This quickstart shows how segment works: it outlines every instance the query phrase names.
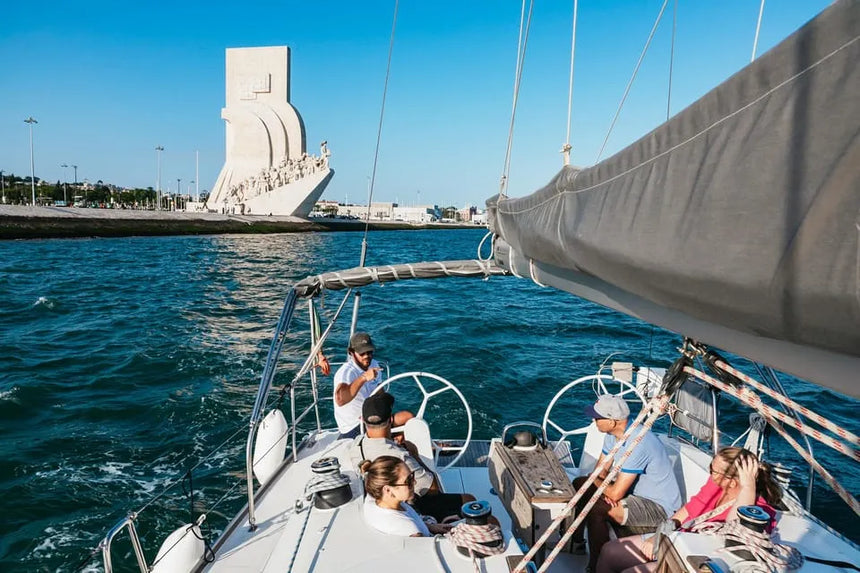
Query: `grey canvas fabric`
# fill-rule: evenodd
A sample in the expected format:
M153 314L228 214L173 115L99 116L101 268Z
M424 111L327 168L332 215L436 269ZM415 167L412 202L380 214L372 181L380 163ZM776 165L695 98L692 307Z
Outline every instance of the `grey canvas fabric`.
M553 267L581 272L650 302L695 318L777 341L786 341L856 358L860 355L860 63L860 1L838 1L786 40L658 128L614 156L588 169L564 168L545 187L524 198L490 199L490 228L520 256Z
M491 276L508 274L506 270L499 267L492 261L470 260L422 262L409 264L387 265L375 267L359 267L307 277L293 287L299 297L309 297L316 296L324 290L339 290L364 286L375 283L385 283L399 280L453 277L472 278L485 278Z

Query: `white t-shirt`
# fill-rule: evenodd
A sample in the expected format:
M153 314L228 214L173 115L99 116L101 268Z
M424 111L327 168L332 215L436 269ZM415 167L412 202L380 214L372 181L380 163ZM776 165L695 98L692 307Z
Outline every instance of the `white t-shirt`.
M372 497L367 495L364 502L364 519L368 525L385 534L403 536L411 536L419 533L423 536L430 537L431 535L428 528L419 515L409 504L401 502L402 511L380 507Z
M364 384L353 400L342 406L338 406L335 398L334 412L339 431L344 434L354 429L359 424L363 402L378 386L382 381L381 369L376 378ZM333 388L333 397L340 384L350 384L357 378L365 373L354 361L351 355L346 362L335 372ZM379 368L379 364L376 360L372 360L369 368Z

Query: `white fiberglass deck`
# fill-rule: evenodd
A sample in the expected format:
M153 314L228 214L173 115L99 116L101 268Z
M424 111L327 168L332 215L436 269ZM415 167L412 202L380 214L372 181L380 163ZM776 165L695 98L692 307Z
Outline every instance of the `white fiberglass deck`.
M240 516L232 529L228 528L215 550L216 559L204 571L293 572L374 572L406 567L412 573L448 571L473 573L475 568L470 558L460 555L446 538L416 538L385 535L367 527L362 516L362 485L349 460L350 440L336 440L337 432L325 432L300 450L297 462L287 465L257 500L257 531L249 532L246 512ZM506 551L504 555L488 558L479 563L482 572L509 572L522 554L511 532L511 520L498 497L492 492L486 465L490 442L473 442L457 466L439 474L446 492L469 492L490 503L505 535ZM860 559L860 552L846 540L805 515L780 512L775 533L777 540L797 547L803 554L852 563ZM334 510L309 509L304 493L305 484L313 477L310 466L316 459L331 456L339 458L342 472L350 477L353 500ZM686 444L661 436L676 470L683 497L688 500L706 479L710 455ZM694 534L675 534L675 548L683 555L710 555L719 558L722 543L718 537ZM584 571L587 557L561 553L548 571ZM844 569L806 561L800 572L839 571ZM296 500L302 501L302 508L296 512ZM569 473L577 472L568 466Z
M408 567L411 572L431 571L474 571L472 560L459 554L449 542L442 538L411 538L386 535L369 528L364 522L361 509L362 504L361 483L350 465L348 452L351 442L347 440L335 441L336 433L329 433L302 450L296 463L278 477L257 503L257 530L252 533L248 531L247 515L243 516L242 521L216 551L216 560L204 570L211 571L317 571L322 572L377 571ZM353 493L352 501L334 510L309 509L303 494L305 485L312 477L310 465L316 459L329 456L339 457L343 474L350 476ZM443 474L443 482L448 492L460 491L466 486L473 488L483 484L481 492L475 491L476 495L489 494L489 482L485 468L454 468ZM509 519L506 521L506 554L484 560L482 571L509 571L506 555L522 555L510 533ZM507 515L497 502L494 506L494 514L504 521ZM304 508L297 513L295 509L296 500L303 500Z

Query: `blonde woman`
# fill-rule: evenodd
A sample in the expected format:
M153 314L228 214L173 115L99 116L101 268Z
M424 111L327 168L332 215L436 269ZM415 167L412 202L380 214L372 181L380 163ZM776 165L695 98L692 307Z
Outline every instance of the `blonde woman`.
M434 524L428 526L408 502L414 498L415 475L403 461L393 456L380 456L372 462L364 461L360 467L364 475L366 496L364 506L364 518L368 525L381 532L392 535L421 537L449 531L451 526Z
M768 466L760 462L754 454L741 448L728 447L720 450L711 462L707 482L696 495L671 517L678 525L724 507L705 521L724 522L738 519L737 508L747 505L758 505L772 517L767 527L768 533L773 529L776 512L773 507L781 502L781 490L772 477ZM597 564L596 573L643 573L656 570L653 542L653 537L637 535L611 541L603 546Z

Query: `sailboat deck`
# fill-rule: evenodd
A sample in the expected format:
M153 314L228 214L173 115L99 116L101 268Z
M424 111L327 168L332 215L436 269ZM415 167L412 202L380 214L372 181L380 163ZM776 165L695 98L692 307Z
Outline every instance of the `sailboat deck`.
M361 483L349 460L350 440L336 440L336 434L323 434L300 451L299 458L274 480L256 502L257 531L249 532L247 514L243 514L233 528L226 533L216 551L216 559L203 570L210 571L354 571L377 570L400 566L407 567L412 571L438 571L440 567L452 571L475 571L471 559L458 553L448 540L440 538L408 538L385 535L370 528L363 522ZM491 495L486 465L489 442L475 442L457 466L442 473L443 487L450 492L472 491L477 496L490 500L494 507L494 514L504 523L506 554L484 560L483 571L509 571L508 556L516 560L522 553L510 532L510 520L496 497ZM309 508L304 493L305 484L312 478L310 463L324 456L334 456L340 459L342 472L350 478L353 497L347 504L332 510ZM481 462L484 467L461 465L470 461ZM302 508L297 511L297 500L302 502Z

